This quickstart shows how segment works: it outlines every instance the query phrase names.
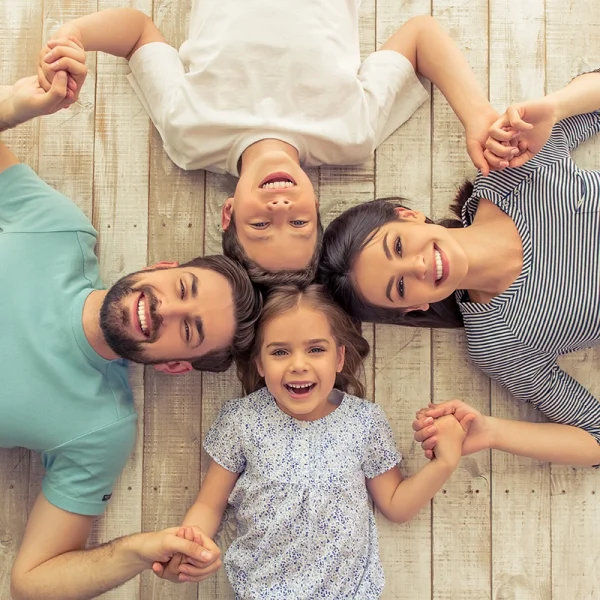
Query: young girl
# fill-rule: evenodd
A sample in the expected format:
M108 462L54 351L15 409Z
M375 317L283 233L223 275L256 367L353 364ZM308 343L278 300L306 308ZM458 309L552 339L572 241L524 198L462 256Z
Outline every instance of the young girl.
M350 389L361 397L365 390L356 376L369 349L350 318L328 298L320 286L313 285L304 290L291 287L280 288L268 298L258 325L255 347L248 365L242 369L245 387L254 393L227 403L205 439L205 447L212 460L195 504L187 512L180 535L185 536L186 526L199 527L209 539L215 536L228 501L234 508L239 532L224 558L227 574L237 598L289 599L328 598L356 598L362 600L379 598L385 583L378 552L377 532L368 492L379 510L390 520L403 523L411 518L431 499L457 467L465 432L453 415L437 421L438 437L435 458L410 479L403 479L397 464L402 460L394 442L394 436L380 406L349 394ZM164 574L172 581L200 581L213 569L172 560ZM211 539L203 544L215 554ZM155 564L155 572L161 573L163 568Z
M558 356L600 343L600 172L578 169L570 155L579 144L600 131L600 71L579 75L564 88L543 98L514 105L491 129L492 138L509 143L519 142L523 153L510 162L513 168L478 177L473 185L464 186L454 210L460 220L449 228L432 223L422 214L385 199L349 209L330 224L324 236L320 276L347 311L360 320L420 326L446 327L464 325L472 361L521 400L531 403L555 423L530 423L484 417L463 403L453 402L422 411L416 421L417 438L429 452L435 445L435 427L425 426L422 418L450 414L477 413L463 449L465 453L491 448L539 460L582 466L600 464L600 404L594 396L558 366Z

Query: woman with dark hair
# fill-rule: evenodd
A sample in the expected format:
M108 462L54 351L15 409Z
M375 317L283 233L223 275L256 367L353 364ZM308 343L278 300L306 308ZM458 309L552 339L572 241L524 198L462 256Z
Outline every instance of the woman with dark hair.
M459 418L476 413L463 448L463 454L490 447L533 458L575 465L600 464L600 402L557 366L557 356L600 343L600 172L580 170L569 155L582 142L600 130L600 111L589 112L600 108L600 72L579 75L568 86L544 98L513 106L491 127L488 149L495 152L500 144L519 145L520 154L509 164L512 168L476 178L474 185L464 185L452 209L461 220L435 224L418 211L408 209L397 199L379 200L352 208L331 223L324 235L319 277L339 303L355 317L366 321L414 326L465 327L472 361L507 388L520 400L532 403L555 423L521 423L484 417L463 403L454 402L421 411L414 426L428 456L435 443L435 428L427 418L453 413Z

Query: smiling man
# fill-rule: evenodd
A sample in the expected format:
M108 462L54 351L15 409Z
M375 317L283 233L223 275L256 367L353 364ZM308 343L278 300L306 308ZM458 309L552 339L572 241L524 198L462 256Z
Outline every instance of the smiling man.
M178 552L210 569L218 569L218 549L198 533L193 542L176 537L177 529L128 536L93 549L83 550L95 516L102 514L112 494L113 485L134 446L137 422L125 359L153 365L172 374L193 369L220 371L228 368L235 350L245 351L252 340L260 302L244 269L224 256L201 257L181 266L169 262L126 276L107 291L103 289L94 249L98 234L81 210L71 201L46 184L0 142L0 326L0 447L23 447L39 452L45 471L41 492L34 504L11 577L11 596L16 599L68 600L95 597L151 567L154 561L166 562ZM39 87L37 77L24 79L11 86L0 86L0 132L39 114L48 114L68 105L67 76L61 71L47 93Z

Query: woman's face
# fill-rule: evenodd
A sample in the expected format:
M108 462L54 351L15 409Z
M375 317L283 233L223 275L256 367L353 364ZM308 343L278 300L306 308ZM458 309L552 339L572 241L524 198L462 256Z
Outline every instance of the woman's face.
M398 220L383 225L355 260L352 277L358 292L368 303L385 308L401 308L417 310L427 310L428 304L442 300L460 288L468 269L467 256L448 228L426 222L423 213L398 207Z

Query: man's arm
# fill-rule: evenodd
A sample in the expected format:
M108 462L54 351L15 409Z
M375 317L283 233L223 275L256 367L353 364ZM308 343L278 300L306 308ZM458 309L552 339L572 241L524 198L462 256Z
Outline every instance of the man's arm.
M153 42L165 42L164 38L151 19L143 13L135 9L129 8L118 8L116 9L109 9L88 15L66 23L57 30L52 39L75 37L80 41L86 51L100 51L120 57L129 59L134 52L143 45Z
M152 565L154 561L166 562L177 553L182 553L194 560L201 560L201 554L205 549L196 543L177 537L178 527L159 532L137 534L117 539L96 548L84 550L85 543L91 529L93 517L78 515L64 511L52 505L40 494L31 513L20 550L13 568L11 580L11 594L14 600L83 600L95 597L124 583Z

